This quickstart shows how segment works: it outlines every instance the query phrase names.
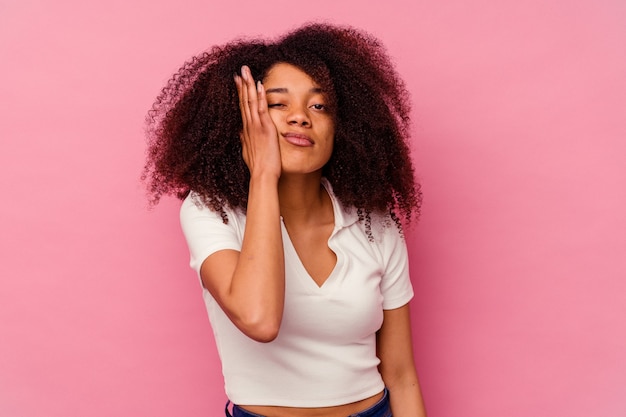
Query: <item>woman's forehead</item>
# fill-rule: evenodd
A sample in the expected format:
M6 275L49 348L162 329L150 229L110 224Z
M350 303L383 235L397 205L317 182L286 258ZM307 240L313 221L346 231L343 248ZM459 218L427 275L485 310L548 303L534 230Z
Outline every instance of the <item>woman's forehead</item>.
M281 62L274 65L269 69L263 81L267 91L276 90L272 92L284 92L297 86L309 90L320 93L322 92L321 86L308 74L297 66L290 64Z

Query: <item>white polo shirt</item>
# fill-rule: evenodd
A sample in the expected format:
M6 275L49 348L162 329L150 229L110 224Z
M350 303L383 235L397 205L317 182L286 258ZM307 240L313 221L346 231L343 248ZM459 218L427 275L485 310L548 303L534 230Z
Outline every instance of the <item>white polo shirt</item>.
M283 318L277 339L268 343L260 343L249 338L234 326L207 290L203 288L203 295L222 363L226 394L234 404L303 407L323 407L340 405L361 400L382 391L385 386L378 371L375 335L383 321L383 309L394 309L404 305L414 296L409 275L406 245L394 223L387 218L372 214L372 230L374 242L369 241L363 224L359 221L355 210L345 210L334 195L330 185L324 178L322 183L330 195L334 210L335 226L327 244L337 257L336 267L320 288L304 269L283 224L282 233L285 256L285 301ZM225 209L230 223L224 224L220 214L196 203L191 193L182 204L180 215L182 228L190 249L191 267L199 273L203 261L214 252L226 249L240 250L246 221L245 215L238 210Z

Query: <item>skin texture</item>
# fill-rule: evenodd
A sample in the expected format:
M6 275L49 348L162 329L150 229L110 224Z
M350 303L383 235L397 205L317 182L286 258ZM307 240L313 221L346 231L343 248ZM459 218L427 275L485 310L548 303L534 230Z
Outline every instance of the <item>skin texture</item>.
M280 127L278 134L278 142L281 156L282 172L285 175L320 172L332 155L334 139L334 120L326 105L328 99L318 84L312 78L295 66L284 63L278 63L269 70L262 85L267 93L268 110L270 117L276 126Z
M399 212L406 220L419 210L420 196L405 143L408 107L404 90L382 51L373 40L358 32L314 25L286 37L274 44L234 44L185 66L157 100L150 117L152 141L144 177L150 179L152 195L158 200L161 194L174 192L182 196L197 186L203 203L220 213L224 205L245 210L247 217L241 251L223 250L210 255L201 265L202 282L234 324L247 336L261 343L271 342L278 334L282 320L285 291L285 275L281 221L285 227L302 263L317 285L323 285L338 260L327 243L334 226L334 215L330 197L321 185L322 176L328 177L342 204L358 207L361 221L369 226L371 211L384 212L400 227ZM424 417L425 413L413 360L408 305L384 312L384 322L377 335L377 354L381 360L380 371L389 390L394 417ZM370 407L381 397L380 393L357 402L336 407L304 408L240 405L253 412L271 417L344 417ZM223 63L249 58L255 69L243 64L229 75L235 95L237 120L228 120L229 96L223 109L217 101L205 102L205 96L213 94L210 77L229 73ZM329 50L316 52L329 57L323 62L305 50L321 44ZM215 89L229 90L216 83Z

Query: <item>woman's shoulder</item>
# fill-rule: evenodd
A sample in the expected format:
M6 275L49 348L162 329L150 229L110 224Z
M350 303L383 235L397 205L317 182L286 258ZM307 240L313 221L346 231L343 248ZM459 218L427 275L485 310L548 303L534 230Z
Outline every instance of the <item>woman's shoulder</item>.
M221 210L217 210L207 204L200 194L191 190L182 202L180 209L180 217L182 223L191 222L200 218L207 220L219 221L224 224L245 222L245 214L242 210L230 207L226 204L222 205Z

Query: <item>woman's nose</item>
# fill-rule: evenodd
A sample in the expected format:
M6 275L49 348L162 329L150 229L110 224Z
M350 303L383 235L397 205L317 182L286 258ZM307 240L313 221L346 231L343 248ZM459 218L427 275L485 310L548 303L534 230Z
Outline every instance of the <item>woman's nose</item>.
M287 122L291 125L295 125L308 126L310 125L310 119L308 114L306 110L298 107L299 108L295 108L289 113Z

